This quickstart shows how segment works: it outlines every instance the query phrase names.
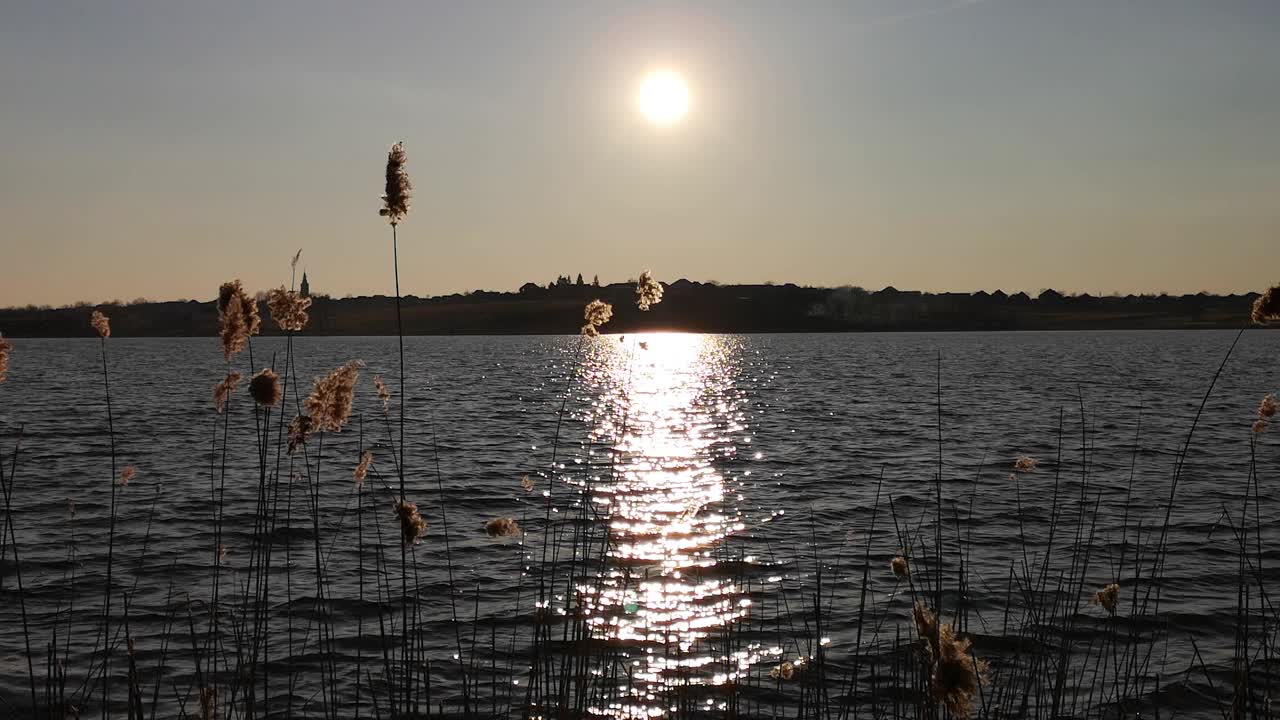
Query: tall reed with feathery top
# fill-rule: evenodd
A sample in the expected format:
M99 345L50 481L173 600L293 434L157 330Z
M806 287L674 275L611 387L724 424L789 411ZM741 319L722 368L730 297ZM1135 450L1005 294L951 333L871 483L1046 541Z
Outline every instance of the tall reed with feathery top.
M106 341L111 335L109 319L98 310L92 312L90 323L99 336L104 389L108 426L108 435L111 458L111 481L110 511L106 568L106 580L104 590L102 626L104 650L102 661L103 718L110 716L110 694L109 672L112 647L111 624L111 601L114 545L117 505L117 463L114 428L107 358L107 348Z
M404 444L405 420L405 382L402 307L398 268L398 226L408 215L412 193L412 183L406 168L407 156L402 142L396 142L389 150L386 163L385 188L380 216L386 217L392 229L393 247L393 269L395 289L400 391L399 396L399 433L397 470L399 499L395 506L403 527L407 516L399 510L408 506L405 495L405 467ZM401 543L401 608L404 621L403 668L406 681L410 675L409 658L409 639L407 596L407 543ZM409 703L409 690L406 682L404 703Z

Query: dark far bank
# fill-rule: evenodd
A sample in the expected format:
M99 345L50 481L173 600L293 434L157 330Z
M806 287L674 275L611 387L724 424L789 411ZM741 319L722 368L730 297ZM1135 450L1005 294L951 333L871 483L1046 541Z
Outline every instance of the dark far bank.
M635 282L605 284L562 276L547 286L529 282L513 292L478 291L433 297L403 297L403 333L412 335L563 334L579 322L584 302L597 297L615 306L610 332L671 331L726 333L1179 329L1238 328L1258 294L1113 295L1067 294L1049 288L1034 295L993 291L932 293L888 287L874 292L858 287L824 288L782 284L729 285L681 279L665 284L665 302L644 313L634 307ZM216 300L138 301L76 304L64 307L34 306L0 309L0 325L9 337L74 337L86 335L85 314L93 309L109 310L116 335L151 337L214 336L219 331ZM306 293L312 298L311 321L302 334L323 336L394 335L397 331L394 310L395 298L381 295L335 298L321 291ZM264 334L278 333L278 328L263 326Z

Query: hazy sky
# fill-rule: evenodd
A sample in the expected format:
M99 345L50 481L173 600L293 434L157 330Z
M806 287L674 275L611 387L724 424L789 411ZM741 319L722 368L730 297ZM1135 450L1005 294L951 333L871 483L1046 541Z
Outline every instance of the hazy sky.
M288 260L299 246L314 289L336 295L391 292L391 233L377 213L387 145L404 140L416 189L413 213L401 227L402 286L418 295L514 287L579 272L618 282L651 267L658 277L942 290L1245 291L1280 281L1274 250L1280 241L1280 3L1275 0L885 0L662 3L511 1L400 2L7 0L0 9L0 305L112 299L214 297L218 282L238 276L253 290L288 282ZM689 116L671 128L655 128L636 111L635 97L644 73L660 67L683 73L693 94Z

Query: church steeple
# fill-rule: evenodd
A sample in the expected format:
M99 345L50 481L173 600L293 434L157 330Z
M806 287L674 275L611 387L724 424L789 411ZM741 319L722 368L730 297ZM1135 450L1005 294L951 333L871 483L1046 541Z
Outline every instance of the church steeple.
M305 298L310 297L310 289L306 271L304 270L303 278L302 278L300 286L300 296Z

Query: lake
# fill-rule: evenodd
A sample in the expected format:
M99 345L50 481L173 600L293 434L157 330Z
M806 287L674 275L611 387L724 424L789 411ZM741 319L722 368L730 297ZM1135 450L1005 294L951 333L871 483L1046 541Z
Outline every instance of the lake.
M1268 703L1275 556L1277 431L1251 432L1260 399L1277 386L1280 333L1245 331L1216 380L1185 453L1188 431L1237 333L1230 331L1099 332L543 337L406 337L404 424L401 443L397 338L258 338L231 366L246 376L268 365L303 382L286 388L283 414L256 409L240 383L223 415L213 410L212 389L228 370L214 338L107 340L115 473L98 339L15 340L9 380L0 385L0 453L12 466L12 536L0 561L0 712L30 713L24 612L40 703L100 707L104 585L115 487L108 694L121 717L134 702L165 717L201 712L200 688L212 687L224 715L349 716L387 710L521 716L523 707L569 706L611 717L812 715L827 707L909 715L920 692L913 602L938 609L991 665L974 708L1017 709L1030 716L1084 716L1106 707L1172 706L1212 718L1239 680L1237 644L1251 648L1248 696ZM317 434L291 455L282 438L314 378L352 359L363 360L352 416L341 432ZM404 456L404 497L417 504L429 530L400 557L398 449ZM1088 599L1111 582L1121 587L1114 614ZM492 538L485 523L506 516L522 531ZM365 448L374 467L361 487L352 476ZM393 396L385 413L372 376L384 377ZM910 562L909 578L889 570L895 555ZM1034 470L1013 472L1020 455L1037 460ZM137 469L126 486L115 480L126 465Z

